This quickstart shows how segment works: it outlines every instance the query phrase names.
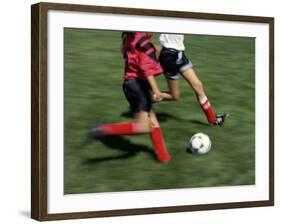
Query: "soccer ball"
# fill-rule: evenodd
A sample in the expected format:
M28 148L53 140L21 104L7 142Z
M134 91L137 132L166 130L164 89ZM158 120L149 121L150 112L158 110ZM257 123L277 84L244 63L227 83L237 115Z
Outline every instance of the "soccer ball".
M211 141L208 135L207 135L203 133L198 133L194 135L190 138L189 145L188 147L193 154L197 154L200 155L205 154L209 152L211 148Z

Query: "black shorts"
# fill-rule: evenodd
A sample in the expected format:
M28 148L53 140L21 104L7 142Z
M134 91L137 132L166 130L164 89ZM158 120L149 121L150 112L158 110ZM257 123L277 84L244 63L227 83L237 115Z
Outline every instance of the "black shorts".
M184 51L179 51L174 49L168 48L162 48L159 58L160 63L164 71L164 75L169 79L175 80L179 78L179 73L186 71L188 69L193 67L192 62L185 56Z
M125 80L123 84L123 90L127 100L129 102L130 108L133 113L137 113L143 111L148 112L150 111L152 107L151 92L151 88L149 84L146 80L138 79L133 79L129 80Z

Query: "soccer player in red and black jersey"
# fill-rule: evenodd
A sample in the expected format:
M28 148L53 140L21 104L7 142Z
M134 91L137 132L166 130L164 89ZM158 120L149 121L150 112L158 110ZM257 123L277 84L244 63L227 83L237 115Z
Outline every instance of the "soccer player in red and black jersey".
M161 128L154 112L152 109L152 94L155 101L161 101L163 96L159 89L154 76L160 75L163 71L162 68L157 60L155 48L150 39L151 37L150 33L136 32L122 32L122 50L125 66L123 88L124 93L126 98L129 103L131 110L134 114L135 121L101 125L91 131L90 136L94 139L98 139L105 136L116 135L123 135L150 134L151 141L158 160L161 162L166 162L170 160L170 156L166 148Z

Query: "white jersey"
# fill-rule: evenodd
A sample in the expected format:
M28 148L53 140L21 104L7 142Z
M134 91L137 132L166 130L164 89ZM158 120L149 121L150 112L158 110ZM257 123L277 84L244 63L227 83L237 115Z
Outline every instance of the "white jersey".
M162 47L175 49L180 51L184 51L185 50L184 41L184 35L172 34L160 34L159 39L160 43Z

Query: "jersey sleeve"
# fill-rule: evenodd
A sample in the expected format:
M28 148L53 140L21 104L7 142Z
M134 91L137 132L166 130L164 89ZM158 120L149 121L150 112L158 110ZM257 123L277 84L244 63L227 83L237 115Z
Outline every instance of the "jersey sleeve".
M150 56L144 53L140 55L140 68L144 77L153 76L151 75L155 76L159 75L164 72L160 64L157 60L157 59L155 60ZM154 54L156 54L155 51ZM156 58L156 55L155 56Z
M153 75L154 76L161 74L163 71L163 70L160 64L157 59L156 52L156 50L153 44L148 35L142 35L144 36L140 37L136 43L136 48L140 53L140 67L142 71L142 72L145 77Z

